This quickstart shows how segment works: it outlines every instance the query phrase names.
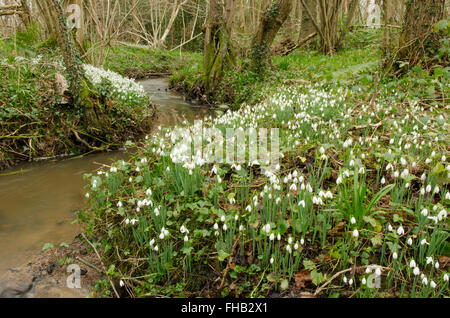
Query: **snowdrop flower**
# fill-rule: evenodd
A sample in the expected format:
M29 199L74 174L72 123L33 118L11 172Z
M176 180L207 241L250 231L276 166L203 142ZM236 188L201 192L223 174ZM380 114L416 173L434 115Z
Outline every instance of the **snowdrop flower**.
M217 223L215 223L213 227L216 231L219 227Z
M91 197L90 196L89 192L85 194L85 197L87 198Z
M274 233L271 233L269 237L270 240L273 241L274 241L275 237Z
M407 243L408 245L412 245L413 243L413 241L411 237L409 239L408 237Z
M430 186L432 185L427 185L426 190L427 193L431 192L432 187Z
M438 261L436 261L435 265L435 269L439 269L440 265Z
M366 278L362 278L361 284L362 283L364 285L366 285L367 281L366 282Z
M391 232L393 231L393 228L391 224L388 224L388 231Z
M428 281L426 277L425 276L422 280L422 284L424 285L428 285Z
M271 228L270 224L266 224L263 228L263 232L264 230L267 234L270 233L271 229Z
M401 174L401 178L404 179L409 175L409 173L408 169L404 169Z
M303 200L299 202L298 206L303 206L301 207L305 208L305 201Z
M416 263L415 260L411 260L409 265L411 269L412 268L415 268L416 267Z
M130 222L130 221L127 217L127 219L125 219L125 223L127 226Z
M342 179L339 175L336 181L337 186L338 185L342 183Z
M298 243L295 243L294 246L294 250L297 250L299 247Z
M435 186L433 193L435 194L439 193L440 190L438 186Z
M290 245L288 245L287 244L286 249L288 252L288 253L292 253L292 250Z
M120 287L124 287L124 283L123 280L120 280L120 281L119 285L120 283Z
M403 227L401 225L397 230L397 234L400 236L404 234L405 232Z
M350 221L352 223L350 224L355 224L356 222L356 220L353 216Z
M348 282L349 285L352 285L353 284L353 280L351 277Z
M185 235L184 238L184 242L188 242L189 239L187 235Z
M154 251L158 252L159 250L159 248L157 244L154 248Z
M446 201L447 200L450 200L450 192L447 192L445 196Z
M385 177L382 177L381 182L382 186L383 185L387 182L386 181Z
M417 276L420 274L420 269L417 267L415 267L413 271L413 273L416 277Z
M352 237L358 238L359 237L359 233L357 229L355 229L352 234L354 236Z
M120 200L117 204L117 208L118 206L119 208L123 206L122 202Z
M270 264L273 264L274 263L274 259L275 258L271 257L270 262Z
M225 216L221 216L220 220L221 222L225 222Z
M375 275L377 276L381 276L381 271L380 267L377 267L375 270Z
M423 216L427 216L428 215L428 211L425 207L421 212L421 213Z
M420 243L421 245L425 245L425 244L429 245L429 243L425 240L427 239L423 239Z
M447 282L449 281L449 277L447 273L445 275L444 273L443 279L446 283Z
M344 284L347 284L348 280L347 277L344 276L343 280Z
M394 252L392 255L393 259L396 260L398 259L398 255L397 252Z
M300 244L303 245L304 245L305 242L303 238L300 240Z
M430 282L430 288L431 286L434 290L437 286L437 284L433 281Z

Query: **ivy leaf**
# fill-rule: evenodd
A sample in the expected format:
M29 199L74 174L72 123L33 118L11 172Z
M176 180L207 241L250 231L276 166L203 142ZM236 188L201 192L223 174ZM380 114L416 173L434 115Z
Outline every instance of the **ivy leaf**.
M221 249L218 253L218 257L219 261L223 261L230 256L230 254L222 250Z

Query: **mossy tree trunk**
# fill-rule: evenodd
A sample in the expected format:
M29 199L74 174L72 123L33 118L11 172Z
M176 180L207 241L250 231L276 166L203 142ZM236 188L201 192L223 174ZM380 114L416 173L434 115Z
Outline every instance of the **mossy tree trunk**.
M395 73L401 72L405 72L421 62L426 63L425 59L427 56L432 58L439 47L440 35L432 30L435 24L443 18L445 9L445 0L408 0L406 4L405 17L399 41L399 47L396 53L387 59L387 63L385 63L385 70L389 71L393 69ZM407 66L400 69L400 63Z
M66 19L62 5L59 0L50 0L50 12L52 12L52 18L56 20L56 37L62 54L67 76L69 88L73 101L73 105L77 108L84 121L84 125L87 130L94 132L98 130L104 131L107 127L106 120L101 113L101 108L98 103L98 98L93 93L91 89L91 85L85 76L82 61L78 50L74 43L74 38L68 28Z
M210 94L214 89L222 78L224 70L235 66L236 62L231 41L231 30L234 12L233 7L236 0L227 0L224 8L224 2L219 0L210 0L208 16L205 27L204 48L204 86L206 94Z
M271 47L275 38L283 24L287 19L292 9L293 4L293 0L274 0L269 8L262 16L255 36L252 40L250 69L257 74L263 74L271 65Z

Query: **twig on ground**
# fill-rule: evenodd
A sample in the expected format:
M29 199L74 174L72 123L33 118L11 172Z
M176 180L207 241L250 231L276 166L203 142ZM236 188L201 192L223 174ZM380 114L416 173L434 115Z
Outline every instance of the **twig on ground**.
M94 250L103 268L103 270L108 279L111 286L117 298L120 298L120 296L117 291L111 279L110 279L105 266L96 248L87 238L84 233L81 233L81 234L83 238Z

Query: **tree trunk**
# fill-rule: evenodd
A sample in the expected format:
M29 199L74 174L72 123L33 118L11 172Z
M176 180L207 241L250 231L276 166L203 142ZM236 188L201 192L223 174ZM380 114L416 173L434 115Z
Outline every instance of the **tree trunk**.
M307 38L316 31L313 21L310 16L306 11L306 9L302 3L302 20L300 34L300 40ZM308 7L313 12L311 12L317 19L317 5L316 0L306 0L305 2Z
M344 30L341 31L341 34L339 38L338 45L340 48L345 40L347 33L351 31L353 26L353 22L355 18L357 10L360 5L360 0L351 0L350 4L349 5L346 19L345 24ZM385 1L383 2L387 2L389 1Z
M344 5L344 0L319 0L319 13L320 23L314 15L312 9L306 2L306 0L301 0L307 13L310 17L317 31L320 36L321 42L321 49L324 54L332 55L337 49L339 42L339 19L342 13L343 3Z
M104 130L107 126L105 119L102 115L102 111L98 103L97 96L92 92L90 83L85 77L82 61L78 50L74 43L73 37L68 28L66 19L62 5L58 0L49 0L48 6L53 18L57 21L56 28L56 37L62 54L70 92L73 100L73 104L79 111L84 121L84 125L87 130L95 134L99 130Z
M445 0L410 0L407 3L404 22L399 41L399 50L390 60L386 65L387 69L393 68L399 70L398 62L409 63L406 67L401 72L407 71L422 61L428 56L433 57L440 45L439 41L441 36L437 33L433 32L434 25L442 19L444 15L445 4Z
M227 10L225 16L223 15L224 10L223 3L219 0L210 0L208 17L205 28L204 47L204 86L206 94L210 94L222 77L224 69L234 67L236 63L231 41L231 36L232 14L234 14L234 10ZM227 0L226 8L230 8L233 4L234 0Z
M260 74L264 73L271 64L270 55L272 45L275 38L281 27L288 17L292 9L293 0L275 0L272 4L270 8L266 11L262 17L258 27L257 32L252 42L250 69L254 72Z

